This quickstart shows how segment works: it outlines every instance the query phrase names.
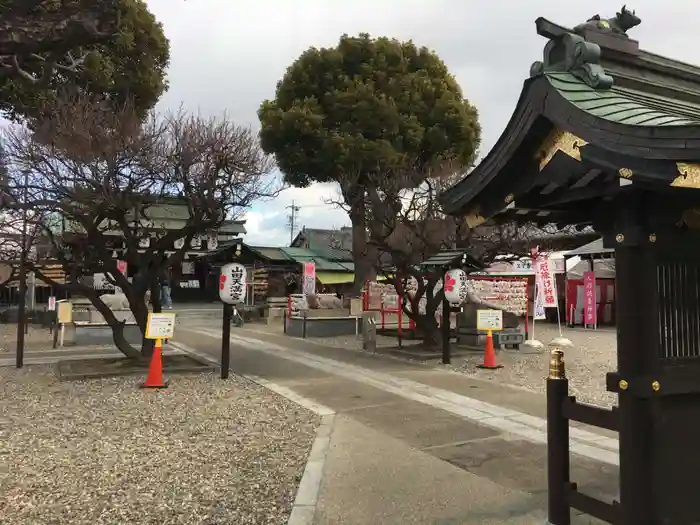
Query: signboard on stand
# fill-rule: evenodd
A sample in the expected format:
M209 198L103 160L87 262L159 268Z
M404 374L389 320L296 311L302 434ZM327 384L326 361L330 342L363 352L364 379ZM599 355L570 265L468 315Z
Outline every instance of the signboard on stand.
M145 338L150 339L170 339L174 337L175 319L175 313L150 313L148 314Z
M311 262L303 263L303 277L302 290L305 295L315 295L315 284L316 280L315 269L315 263Z
M591 271L583 273L584 289L584 326L597 326L596 295L596 283L595 272Z
M491 309L479 309L477 312L477 330L484 331L498 331L503 330L503 311Z

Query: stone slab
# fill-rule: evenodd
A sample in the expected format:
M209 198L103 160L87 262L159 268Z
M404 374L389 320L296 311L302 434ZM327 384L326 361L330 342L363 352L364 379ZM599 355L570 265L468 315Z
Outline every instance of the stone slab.
M305 384L298 383L293 385L294 391L305 397L322 403L337 412L352 411L370 406L397 404L402 398L370 386L359 384L345 378L325 378L306 382Z
M112 329L106 325L96 325L76 324L73 339L73 344L83 346L91 346L109 344L113 344L113 340ZM140 346L142 341L142 335L138 325L124 325L124 334L127 341L133 345Z
M371 524L394 525L417 525L432 524L455 525L530 525L545 522L543 497L508 488L453 466L448 463L346 417L336 416L335 428L331 440L314 523L318 525L366 525Z
M58 363L58 373L60 381L70 381L99 378L138 375L145 375L148 369L148 362L135 362L124 357L118 358L108 357L101 359L91 359L63 360ZM165 374L199 373L213 371L213 367L205 364L186 355L166 355L163 359L163 369Z
M306 337L334 337L344 335L353 335L357 333L361 330L361 322L355 318L347 317L312 317L308 318L298 317L292 317L290 318L285 318L285 332L288 336L301 338Z
M460 468L510 488L535 493L547 493L546 468L546 445L503 437L497 439L480 441L477 446L467 444L428 450L428 452ZM616 467L575 455L571 455L571 480L577 483L581 492L610 501L618 494L619 469Z
M453 443L480 440L498 435L498 431L474 423L428 406L408 401L401 401L391 404L369 407L353 411L352 417L358 421L386 434L401 440L416 448L438 447Z

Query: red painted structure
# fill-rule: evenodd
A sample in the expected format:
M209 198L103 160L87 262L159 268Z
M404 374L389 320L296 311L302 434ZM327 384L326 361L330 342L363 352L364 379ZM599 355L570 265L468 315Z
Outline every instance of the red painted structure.
M615 279L611 278L596 278L596 316L599 325L615 323ZM584 287L584 281L581 279L567 280L566 299L567 310L566 313L566 321L567 325L583 324L581 322L577 323L578 317L583 315L584 306L582 300L578 304L578 289ZM608 307L611 314L606 320L605 313L606 307Z

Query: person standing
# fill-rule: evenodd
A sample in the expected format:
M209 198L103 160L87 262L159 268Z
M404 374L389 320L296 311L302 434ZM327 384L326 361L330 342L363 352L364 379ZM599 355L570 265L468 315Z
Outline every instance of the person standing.
M173 308L171 294L171 289L172 273L170 268L165 268L159 278L161 307L165 309L171 310Z

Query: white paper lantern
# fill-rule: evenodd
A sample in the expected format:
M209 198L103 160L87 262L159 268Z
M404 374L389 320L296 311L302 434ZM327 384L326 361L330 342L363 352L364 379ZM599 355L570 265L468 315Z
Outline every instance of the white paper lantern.
M220 276L219 291L220 298L224 303L233 304L243 303L246 296L247 273L245 268L242 264L236 263L230 263L222 267Z
M462 269L454 269L447 271L444 277L444 291L446 300L451 304L460 305L466 301L467 297L467 275Z

